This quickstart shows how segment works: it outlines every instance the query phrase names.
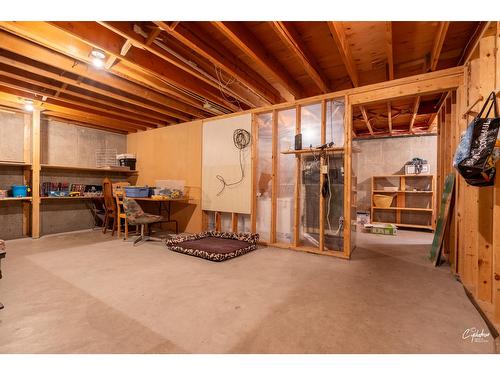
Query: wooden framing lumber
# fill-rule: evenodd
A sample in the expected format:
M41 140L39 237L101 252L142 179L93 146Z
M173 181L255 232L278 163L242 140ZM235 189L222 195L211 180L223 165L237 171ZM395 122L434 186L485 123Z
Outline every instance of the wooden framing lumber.
M300 36L291 23L279 21L270 21L270 25L283 42L292 52L296 56L308 75L312 79L316 86L320 89L322 93L330 92L328 80L322 71L319 65L307 48Z
M40 238L40 182L41 160L41 152L40 147L41 141L40 118L40 109L35 107L32 113L31 143L32 175L32 220L31 229L33 238Z
M289 74L286 70L271 54L271 53L263 48L261 43L254 37L248 29L239 22L218 22L211 22L216 28L238 48L248 56L258 65L269 73L285 87L292 97L297 98L303 97L302 89Z
M388 124L389 134L391 135L393 134L392 125L392 110L391 103L389 100L387 103L387 114Z
M431 53L429 70L434 71L436 70L439 60L441 52L446 36L450 23L449 21L442 21L438 23L438 28L435 37Z
M392 22L390 21L386 21L386 47L387 61L388 79L393 81L394 77L394 68L393 43L392 26Z
M300 200L301 188L301 156L298 152L295 156L295 176L294 199L295 204L294 207L294 218L293 239L293 243L295 247L300 246L300 218L301 204ZM295 134L301 134L301 106L295 106L296 114L296 121Z
M416 118L418 114L418 111L420 103L420 96L417 96L414 103L412 113L412 115L409 126L409 132L412 133L414 129L413 129Z
M277 141L278 133L278 112L275 110L273 110L272 115L272 177L271 184L272 182L271 201L271 218L270 239L270 243L276 243L276 228L277 224L276 220L277 212L277 201L278 189L277 181L278 175L278 139Z
M259 76L251 69L238 59L229 51L221 49L217 49L210 45L203 37L201 32L196 33L192 31L194 25L192 23L188 29L184 23L178 24L174 29L164 22L155 20L155 24L170 35L175 38L207 59L216 66L220 67L228 74L234 77L244 84L250 89L260 96L269 103L276 103L284 100L277 90Z
M0 30L0 43L4 49L22 56L27 56L42 63L80 76L143 99L156 103L160 108L165 107L173 109L198 117L207 117L201 104L196 108L197 103L188 98L189 104L164 95L163 87L156 86L161 94L151 89L155 87L152 80L147 81L143 80L139 84L132 77L128 77L132 82L109 73L91 68L88 64L88 56L78 49L67 51L67 55L47 49L52 46L56 51L65 49L48 41L39 33L25 29L23 25L0 22L0 27L22 36L20 38ZM37 45L21 38L27 38L33 40L42 46ZM128 100L127 96L120 94L121 100ZM59 81L63 81L64 73L61 73ZM120 73L117 67L112 73ZM49 70L39 68L41 72ZM113 95L113 91L108 91L109 95ZM175 110L170 115L176 116ZM39 31L46 31L45 27ZM69 84L76 81L65 82ZM89 91L93 85L88 86ZM86 63L78 63L81 61Z
M360 106L360 110L362 114L364 121L369 131L372 136L374 135L374 132L372 127L370 123L370 121L367 115L366 108L365 110L364 106Z
M321 169L326 165L325 160L325 155L321 154L320 156L320 160L319 199L319 251L321 252L325 250L324 231L325 233L325 198L323 197L322 190L323 184L325 180L325 175ZM327 109L326 100L322 100L321 105L321 138L320 143L325 145L326 141L326 115Z
M251 106L251 107L262 104L260 101L255 101L254 97L245 92L236 92L233 88L225 87L221 87L220 83L213 76L213 70L211 67L209 72L205 68L205 72L201 72L192 66L184 61L178 55L169 52L164 48L154 43L155 39L160 36L162 30L158 27L152 30L147 38L136 32L135 27L138 27L134 23L126 22L98 22L98 23L124 38L128 38L128 40L132 40L135 45L175 66L196 78L210 85L218 90L223 90L226 96L231 96Z
M490 24L490 21L481 21L478 25L468 42L461 55L459 61L457 65L462 65L469 61L474 51L478 46L481 39L484 35Z
M350 78L354 87L359 86L359 79L356 65L351 53L348 41L343 27L342 22L328 21L328 25L331 34L335 42L347 71Z
M151 75L172 85L195 93L231 110L235 111L239 108L220 97L220 92L213 87L187 73L183 70L176 66L171 64L166 64L164 60L139 48L131 47L125 56L121 56L122 46L126 39L97 23L93 22L74 22L58 21L49 23L73 37L93 47L101 49L107 54L120 58L121 61L120 65L125 64L130 66L134 69ZM56 38L55 34L52 38Z

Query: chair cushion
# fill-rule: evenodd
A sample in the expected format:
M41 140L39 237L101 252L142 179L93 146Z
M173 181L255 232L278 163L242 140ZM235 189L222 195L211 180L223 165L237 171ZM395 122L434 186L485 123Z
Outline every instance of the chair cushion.
M142 214L144 215L134 217L133 221L129 219L128 215L127 218L129 222L129 224L133 225L138 224L149 224L158 222L162 221L162 217L157 215L146 214Z

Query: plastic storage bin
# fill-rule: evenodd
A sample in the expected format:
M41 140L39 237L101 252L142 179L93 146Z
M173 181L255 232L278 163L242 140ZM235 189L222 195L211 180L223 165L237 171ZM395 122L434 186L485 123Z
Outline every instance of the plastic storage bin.
M24 185L13 185L12 188L12 195L17 198L20 197L27 197L28 187Z
M149 188L147 187L133 186L127 186L124 188L125 190L126 197L135 198L145 198L149 196Z

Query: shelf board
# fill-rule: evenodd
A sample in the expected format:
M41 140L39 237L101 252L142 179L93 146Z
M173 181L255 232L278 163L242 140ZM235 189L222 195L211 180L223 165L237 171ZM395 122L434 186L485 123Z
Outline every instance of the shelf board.
M418 211L429 212L433 212L433 209L431 208L417 208L399 207L375 207L374 205L373 209L388 210L392 210L411 211Z
M99 172L114 173L135 174L139 173L137 171L133 170L128 170L117 168L107 168L87 167L69 166L57 165L41 164L41 169L54 169L65 170L86 171Z
M100 197L82 196L78 196L74 197L39 197L43 200L76 200L87 199L102 198Z
M399 190L395 191L377 190L373 190L373 193L402 193L421 194L431 194L434 192L432 191L415 191Z
M5 201L32 201L32 197L9 197L5 198L0 198L0 202Z
M400 174L396 175L385 175L371 176L374 178L389 178L394 177L392 178L409 177L428 177L426 178L434 177L434 175L432 174L427 174L409 175L403 175Z
M20 162L10 161L0 161L0 166L4 166L21 167L28 167L32 165L29 163Z
M331 148L326 148L322 150L314 148L312 149L291 150L289 150L281 151L281 154L318 154L323 151L325 151L328 153L332 153L339 152L343 153L345 151L343 147L329 147Z
M388 224L393 224L397 226L398 227L408 227L433 230L435 229L431 226L414 224L406 224L394 223L390 223ZM372 222L372 224L386 224L389 222Z

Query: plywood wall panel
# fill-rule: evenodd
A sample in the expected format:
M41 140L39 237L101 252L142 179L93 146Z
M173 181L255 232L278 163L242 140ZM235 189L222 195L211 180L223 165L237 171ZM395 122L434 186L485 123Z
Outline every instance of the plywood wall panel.
M185 180L185 184L189 189L190 204L182 204L176 203L172 204L172 218L179 221L180 230L192 233L202 231L201 188L202 121L179 124L144 132L135 133L127 135L127 152L137 154L137 168L139 172L137 184L154 186L156 180L167 179Z
M241 153L241 158L244 174L243 180L238 184L231 186L226 186L222 192L223 185L217 176L221 177L229 184L239 181L241 177L240 150L235 147L233 140L233 134L236 129L243 129L251 133L251 123L252 119L250 114L246 114L229 118L211 121L204 121L203 128L203 151L202 202L203 210L247 214L251 214L251 198L252 182L251 159L251 147L250 143Z

